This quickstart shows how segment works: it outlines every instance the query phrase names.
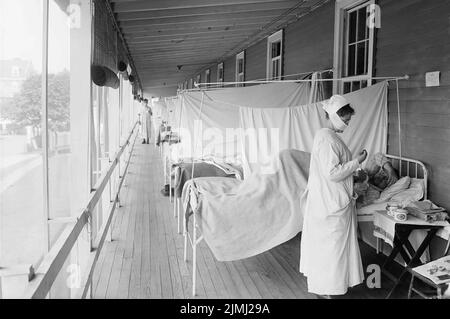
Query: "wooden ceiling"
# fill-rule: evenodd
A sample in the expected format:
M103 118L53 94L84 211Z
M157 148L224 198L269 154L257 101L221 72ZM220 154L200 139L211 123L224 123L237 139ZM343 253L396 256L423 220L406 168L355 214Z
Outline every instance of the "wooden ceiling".
M200 71L210 65L216 64L239 52L274 32L313 10L329 0L144 0L115 0L110 2L117 21L136 66L144 89L175 86L194 76ZM177 66L182 66L180 70Z

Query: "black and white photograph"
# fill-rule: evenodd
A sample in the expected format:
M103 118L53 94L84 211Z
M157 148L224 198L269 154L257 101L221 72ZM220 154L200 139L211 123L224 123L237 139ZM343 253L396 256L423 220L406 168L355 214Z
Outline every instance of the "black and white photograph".
M450 33L450 0L0 0L0 305L8 300L141 300L168 318L271 318L285 311L298 312L302 304L338 303L342 300L450 299Z

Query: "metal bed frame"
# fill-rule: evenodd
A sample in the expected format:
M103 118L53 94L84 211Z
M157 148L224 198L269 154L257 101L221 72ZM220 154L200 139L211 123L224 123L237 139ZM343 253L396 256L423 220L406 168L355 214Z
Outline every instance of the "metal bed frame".
M393 166L399 173L399 177L403 177L408 176L412 178L416 178L423 179L424 183L424 194L423 199L425 200L427 199L428 181L428 171L425 165L421 162L417 160L401 157L393 155L386 154L385 156L390 159ZM358 216L358 222L369 222L373 221L372 215L367 215L363 216Z
M399 177L403 177L408 176L412 178L416 178L423 179L424 185L424 194L423 199L426 200L427 198L428 184L428 171L425 165L420 161L408 158L393 155L385 154L385 155L391 162L393 167L398 171ZM364 215L362 216L358 216L358 222L373 222L373 215ZM376 249L377 255L380 251L380 243L382 246L382 242L380 238L376 238ZM361 239L362 237L360 231L358 231Z

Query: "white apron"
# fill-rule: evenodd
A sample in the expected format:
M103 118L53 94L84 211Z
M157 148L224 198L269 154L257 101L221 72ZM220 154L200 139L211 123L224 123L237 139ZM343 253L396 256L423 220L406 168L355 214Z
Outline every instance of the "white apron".
M341 295L346 293L348 288L359 284L365 280L357 238L357 222L352 174L359 166L357 159L353 160L351 152L333 130L324 127L315 135L311 156L310 171L308 181L306 207L301 241L300 264L300 270L307 278L309 292L321 295Z

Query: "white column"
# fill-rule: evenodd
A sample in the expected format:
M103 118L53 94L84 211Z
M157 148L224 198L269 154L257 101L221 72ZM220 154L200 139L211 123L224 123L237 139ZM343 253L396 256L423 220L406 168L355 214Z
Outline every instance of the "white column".
M92 39L92 0L70 0L71 6L79 6L79 23L74 23L71 29L70 36L70 43L71 47L70 62L71 66L70 79L71 84L70 91L71 146L71 156L70 160L71 166L71 215L75 217L80 215L87 202L90 191L90 166L89 145L90 121L92 120L90 115L91 101L91 76L90 69L91 65ZM80 236L79 243L74 247L71 260L73 264L78 264L82 270L89 257L90 251L90 244L86 229L86 235ZM76 295L76 289L72 289L72 296Z

